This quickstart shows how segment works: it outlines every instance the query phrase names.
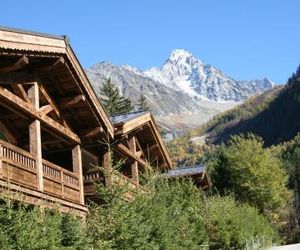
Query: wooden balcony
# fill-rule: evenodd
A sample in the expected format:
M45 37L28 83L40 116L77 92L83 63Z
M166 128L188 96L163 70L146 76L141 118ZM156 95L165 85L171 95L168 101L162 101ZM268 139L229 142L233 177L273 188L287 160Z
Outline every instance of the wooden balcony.
M38 191L37 174L38 176L36 162L32 155L28 152L8 143L4 141L0 140L0 179L7 182L32 190ZM44 189L42 193L74 203L79 204L80 200L80 193L79 178L76 174L43 159L43 185Z
M134 183L131 178L128 177L124 175L120 172L114 169L111 175L109 185L116 186L126 186L126 192L124 196L125 200L131 200L136 192L140 191L144 192L145 191L141 186ZM101 183L105 183L105 180L103 175L99 169L95 169L88 171L84 176L84 192L87 197L96 197L100 195L97 192L97 184Z

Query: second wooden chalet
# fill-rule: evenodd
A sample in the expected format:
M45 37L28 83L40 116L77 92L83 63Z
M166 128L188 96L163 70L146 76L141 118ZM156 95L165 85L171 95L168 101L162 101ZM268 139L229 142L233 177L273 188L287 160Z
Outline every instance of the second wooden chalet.
M141 113L132 113L111 117L111 121L113 122L115 134L114 139L110 146L115 164L118 165L118 172L111 177L111 180L106 180L97 167L95 169L91 168L85 176L85 184L86 196L87 196L93 199L97 198L96 188L94 184L98 182L105 182L106 185L117 184L129 184L132 190L138 189L140 185L140 180L139 176L148 171L152 171L154 170L164 172L170 170L172 167L172 163L153 118L150 112L143 112Z

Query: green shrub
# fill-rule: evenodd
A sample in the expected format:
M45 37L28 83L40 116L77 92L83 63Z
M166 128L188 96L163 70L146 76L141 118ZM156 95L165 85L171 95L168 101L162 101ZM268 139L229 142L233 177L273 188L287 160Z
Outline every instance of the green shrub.
M10 200L5 200L0 205L0 249L33 250L47 249L51 250L60 249L89 249L82 246L84 246L83 242L85 231L80 220L72 217L68 215L66 216L54 210L41 209L38 207L31 206L21 203L14 203Z
M147 192L138 194L131 202L126 202L122 197L122 192L115 191L121 187L112 188L108 190L102 187L101 193L108 198L109 203L102 204L101 206L95 206L91 208L88 223L88 232L93 241L93 245L98 249L199 249L199 246L205 243L206 238L204 226L202 218L200 214L200 205L202 194L193 186L191 182L176 182L170 183L162 179L157 179L147 186Z
M53 211L25 205L21 203L15 204L10 201L0 203L0 249L47 249L51 250L62 249L74 250L91 249L158 249L174 250L181 249L241 249L249 242L257 242L257 237L261 236L271 242L277 239L277 234L262 215L259 215L258 210L247 205L238 203L231 197L212 196L208 197L194 186L191 180L167 180L156 175L149 175L145 181L146 185L141 192L137 193L131 201L125 201L124 196L128 191L128 186L113 186L108 189L102 186L98 187L103 201L101 205L93 204L90 208L88 219L85 225L78 218Z
M183 180L171 181L151 177L148 179L147 192L138 194L130 203L123 200L122 195L126 192L126 188L114 187L108 190L103 187L99 187L106 202L99 206L95 205L91 208L88 223L88 234L95 249L208 249L242 249L250 240L256 240L259 235L270 242L277 240L277 233L270 225L265 217L259 214L258 210L246 204L241 204L230 197L222 197L218 196L206 197L200 190L196 189L191 180Z
M209 249L244 249L247 243L258 237L264 238L265 240L264 244L269 243L270 246L275 241L279 239L276 232L270 225L266 218L259 214L258 210L246 204L240 204L231 197L211 196L213 197L206 198L202 205L202 212L209 241Z
M280 159L273 153L271 149L267 149L263 148L263 140L251 134L247 136L232 136L227 145L222 145L216 148L211 152L206 155L205 163L208 167L213 184L220 194L232 193L241 201L246 202L257 207L262 211L273 211L285 205L291 194L286 187L288 177L286 172L283 168Z

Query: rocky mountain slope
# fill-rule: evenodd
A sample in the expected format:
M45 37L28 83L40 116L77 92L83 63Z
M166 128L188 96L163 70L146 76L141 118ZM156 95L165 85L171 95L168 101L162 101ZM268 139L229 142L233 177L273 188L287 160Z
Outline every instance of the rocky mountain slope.
M261 80L245 81L237 81L225 75L218 69L211 65L204 64L189 52L180 49L176 49L171 54L167 60L161 68L152 68L144 72L145 75L158 82L172 89L186 93L193 97L198 97L201 99L206 99L218 101L241 101L250 96L261 93L273 87L274 83L266 78Z
M253 104L246 107L255 111L251 116L241 116L237 119L230 119L223 124L221 129L216 130L212 127L210 133L211 135L209 140L211 143L218 144L227 140L232 135L237 134L241 134L253 133L263 138L266 146L276 145L283 142L288 141L295 137L300 131L300 119L299 115L300 111L300 67L296 73L289 80L286 86L276 87L280 91L276 91L273 99L269 102L262 104L255 109Z
M234 106L248 97L254 95L261 93L273 87L274 83L266 78L261 80L245 81L238 81L224 75L221 71L214 67L203 63L189 52L180 49L176 49L171 53L169 57L161 68L151 68L144 71L127 65L123 66L117 66L107 62L102 62L93 66L86 71L96 92L99 93L100 86L109 78L119 87L120 91L125 97L129 97L134 104L138 100L141 94L145 96L149 106L159 122L167 129L180 131L192 127L198 126L210 118L217 113L225 110Z

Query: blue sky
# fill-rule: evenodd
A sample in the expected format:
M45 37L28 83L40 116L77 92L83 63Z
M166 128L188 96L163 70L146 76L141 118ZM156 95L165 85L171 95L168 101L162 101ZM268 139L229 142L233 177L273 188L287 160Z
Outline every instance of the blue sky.
M70 38L71 43L84 67L88 67L98 62L105 60L119 65L127 64L144 69L154 66L161 66L172 50L176 48L183 48L191 52L205 63L214 65L230 76L238 80L260 78L266 76L278 83L284 83L295 70L300 62L300 23L299 19L300 1L294 0L206 0L187 0L183 1L171 0L118 0L101 0L95 1L67 0L63 1L53 0L49 1L35 0L18 1L14 0L1 0L0 25L49 33L59 35L66 34Z

